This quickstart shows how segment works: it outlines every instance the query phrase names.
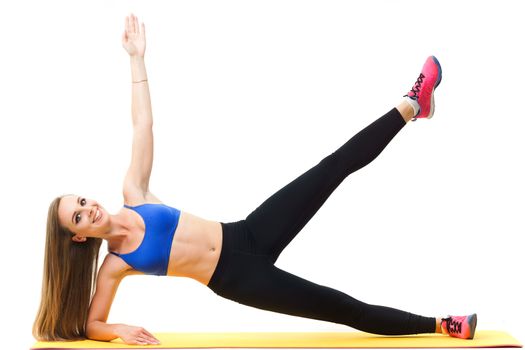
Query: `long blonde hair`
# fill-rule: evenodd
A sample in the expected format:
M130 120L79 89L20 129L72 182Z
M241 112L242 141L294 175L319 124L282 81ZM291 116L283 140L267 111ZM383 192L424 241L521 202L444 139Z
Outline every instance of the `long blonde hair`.
M86 242L79 243L71 240L73 233L59 224L58 209L61 199L65 196L60 196L53 200L49 207L48 213L41 302L33 327L33 335L36 339L46 341L86 339L85 329L90 302L94 292L97 272L99 249L102 242L101 238L88 238Z

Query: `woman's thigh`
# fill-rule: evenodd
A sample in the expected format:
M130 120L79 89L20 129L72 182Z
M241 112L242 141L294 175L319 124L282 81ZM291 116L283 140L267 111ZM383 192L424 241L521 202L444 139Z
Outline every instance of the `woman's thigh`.
M221 289L217 294L223 297L241 304L265 310L296 316L333 322L347 324L354 318L359 318L364 304L344 293L328 287L314 283L276 267L268 256L238 251L234 251L231 255L230 263L225 271L221 285ZM343 307L346 312L341 312Z

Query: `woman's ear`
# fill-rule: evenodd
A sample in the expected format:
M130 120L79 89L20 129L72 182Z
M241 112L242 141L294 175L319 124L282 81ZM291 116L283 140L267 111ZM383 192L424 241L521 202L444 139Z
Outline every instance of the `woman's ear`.
M86 237L78 236L79 235L74 235L72 238L73 241L81 243L86 241L87 239Z

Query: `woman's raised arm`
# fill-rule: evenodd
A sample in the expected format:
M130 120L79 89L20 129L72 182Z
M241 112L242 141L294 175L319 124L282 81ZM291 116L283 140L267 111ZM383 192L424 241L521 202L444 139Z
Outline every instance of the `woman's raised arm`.
M130 201L141 201L149 196L149 182L153 161L153 134L152 130L153 122L149 89L144 59L146 43L145 34L145 27L143 22L139 28L138 18L132 14L125 21L125 30L122 37L122 43L124 48L130 56L132 83L132 111L133 137L131 163L125 178L123 186L124 197Z

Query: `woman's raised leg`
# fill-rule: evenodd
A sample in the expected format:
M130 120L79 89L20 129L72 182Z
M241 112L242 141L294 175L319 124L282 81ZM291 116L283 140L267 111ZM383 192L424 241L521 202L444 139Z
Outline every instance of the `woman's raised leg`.
M334 152L326 157L313 167L282 188L265 201L245 218L250 230L261 253L271 255L274 262L278 257L280 253L319 209L330 195L347 176L368 164L375 159L406 123L398 109L393 109L359 132Z
M351 138L337 150L322 160L316 165L271 196L246 217L246 222L254 238L259 253L269 255L274 263L282 251L318 210L337 187L348 175L367 165L378 156L394 137L406 124L410 120L417 118L430 117L434 110L433 103L433 91L441 79L441 71L436 62L435 58L430 57L424 65L423 70L415 85L400 104L365 128Z

